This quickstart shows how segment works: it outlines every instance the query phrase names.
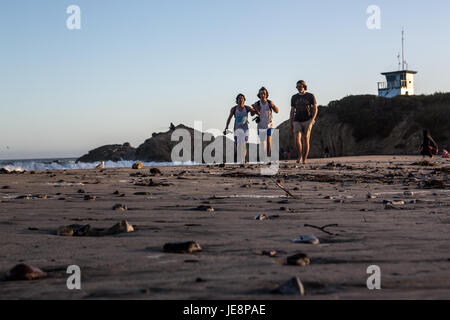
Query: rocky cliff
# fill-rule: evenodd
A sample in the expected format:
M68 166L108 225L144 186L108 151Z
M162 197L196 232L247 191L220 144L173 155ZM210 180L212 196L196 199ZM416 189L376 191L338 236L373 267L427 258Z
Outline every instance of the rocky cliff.
M89 151L89 153L79 158L76 162L87 162L89 163L103 161L113 161L115 162L123 160L135 160L136 149L132 147L129 143L125 143L122 145L108 145L97 148L93 150Z

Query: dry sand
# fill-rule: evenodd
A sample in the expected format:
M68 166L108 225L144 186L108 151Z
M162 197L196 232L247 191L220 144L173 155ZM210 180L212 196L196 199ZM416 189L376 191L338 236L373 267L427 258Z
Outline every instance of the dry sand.
M450 162L437 158L438 167L411 166L420 157L378 156L312 160L305 168L296 168L294 162L283 162L277 177L298 199L288 198L271 178L259 175L259 166L193 167L161 167L162 175L157 177L133 177L135 173L149 174L149 170L115 169L79 171L50 171L27 174L0 175L0 271L3 275L16 264L23 262L39 267L48 273L47 278L31 281L8 282L0 280L0 299L280 299L450 299L450 190L448 180ZM128 220L135 228L136 232L104 237L61 237L54 233L59 226L75 224L89 224L93 227L109 227L122 220ZM162 251L164 243L196 240L204 250L195 254L169 254ZM270 291L297 275L305 286L305 297L274 294ZM67 290L68 265L80 265L82 276L82 289L77 291ZM381 267L381 290L370 291L366 288L367 269L371 264ZM310 256L311 264L305 267L285 265L286 257L301 252ZM320 239L320 245L292 243L293 238L311 233ZM387 209L382 200L404 200L413 202ZM134 183L151 179L155 182L164 182L170 186L139 186ZM324 229L334 235L304 225L321 226L335 223L339 226ZM280 216L275 219L257 221L253 218L260 214ZM15 199L19 196L46 194L47 198ZM262 250L278 250L277 257L260 255ZM212 206L215 212L192 210L201 205ZM118 203L128 206L128 211L115 211L111 208ZM96 201L84 201L85 194L97 196ZM152 195L135 195L136 192L148 192ZM414 192L413 196L405 196L404 191ZM368 192L375 195L374 199L367 199ZM325 166L333 160L338 166ZM343 200L325 198L341 196ZM123 196L113 195L117 189ZM78 193L83 188L87 194Z

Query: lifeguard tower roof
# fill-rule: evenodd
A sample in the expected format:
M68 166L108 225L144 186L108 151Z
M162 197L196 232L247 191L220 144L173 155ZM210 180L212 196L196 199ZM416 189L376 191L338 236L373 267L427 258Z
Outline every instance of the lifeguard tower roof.
M407 70L401 70L403 71L399 71L385 72L380 74L387 76L388 75L393 75L403 73L415 74L419 73L417 71Z

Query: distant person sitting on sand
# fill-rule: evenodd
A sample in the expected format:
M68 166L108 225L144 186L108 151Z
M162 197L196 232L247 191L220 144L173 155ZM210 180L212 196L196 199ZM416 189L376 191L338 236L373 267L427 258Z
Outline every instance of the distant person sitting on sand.
M307 86L305 81L301 80L297 82L297 87L298 93L293 96L291 100L290 128L294 135L295 144L296 144L299 157L297 162L300 163L301 161L306 164L309 152L310 144L310 135L318 112L317 103L314 95L307 92Z
M259 116L258 124L258 135L261 137L259 138L267 136L267 149L265 139L263 139L262 144L264 149L264 153L271 156L271 143L272 131L274 127L273 123L272 112L278 113L279 111L278 107L270 100L268 100L269 94L268 90L263 86L259 91L257 96L260 100L252 105L256 112ZM266 130L266 134L262 131Z
M423 142L422 146L421 155L423 155L423 157L429 156L431 158L436 155L438 154L438 146L431 136L428 130L424 129L423 132Z
M237 105L231 108L229 116L227 120L226 127L224 131L224 135L226 135L229 125L233 116L235 117L234 128L234 135L235 145L239 148L244 148L243 157L244 155L244 162L245 162L247 151L246 144L248 141L248 130L249 132L248 123L248 115L249 111L252 115L256 114L255 110L251 107L245 105L246 97L242 94L237 94L236 101Z
M442 156L442 158L450 158L450 156L449 152L445 149L443 149Z

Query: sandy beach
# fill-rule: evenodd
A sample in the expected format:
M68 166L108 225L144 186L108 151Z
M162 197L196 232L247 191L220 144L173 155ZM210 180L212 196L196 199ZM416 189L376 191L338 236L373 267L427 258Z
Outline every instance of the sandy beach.
M34 281L0 281L0 299L296 299L450 299L450 163L444 159L434 159L435 167L412 165L423 158L412 156L368 156L328 159L313 159L304 167L299 167L293 162L282 162L277 177L260 176L260 165L158 167L162 174L153 176L148 167L139 170L119 169L56 171L0 175L0 272L2 276L18 263L25 263L41 268L48 276ZM56 232L59 227L77 224L106 229L124 219L134 227L134 232L98 237L60 237ZM191 241L199 243L203 251L193 254L163 253L165 243ZM303 282L305 296L276 294L272 291L296 275ZM77 264L81 269L81 290L68 291L66 268ZM368 290L366 268L375 264L381 268L381 290ZM286 265L286 257L302 252L310 258L310 264L305 266ZM300 244L292 241L301 235L315 235L321 244ZM276 251L276 256L263 255L262 251ZM117 203L128 210L112 210ZM257 215L266 215L266 220L254 220ZM295 198L288 195L277 183L288 190ZM95 200L84 200L89 195L95 196ZM325 229L314 228L333 224Z

